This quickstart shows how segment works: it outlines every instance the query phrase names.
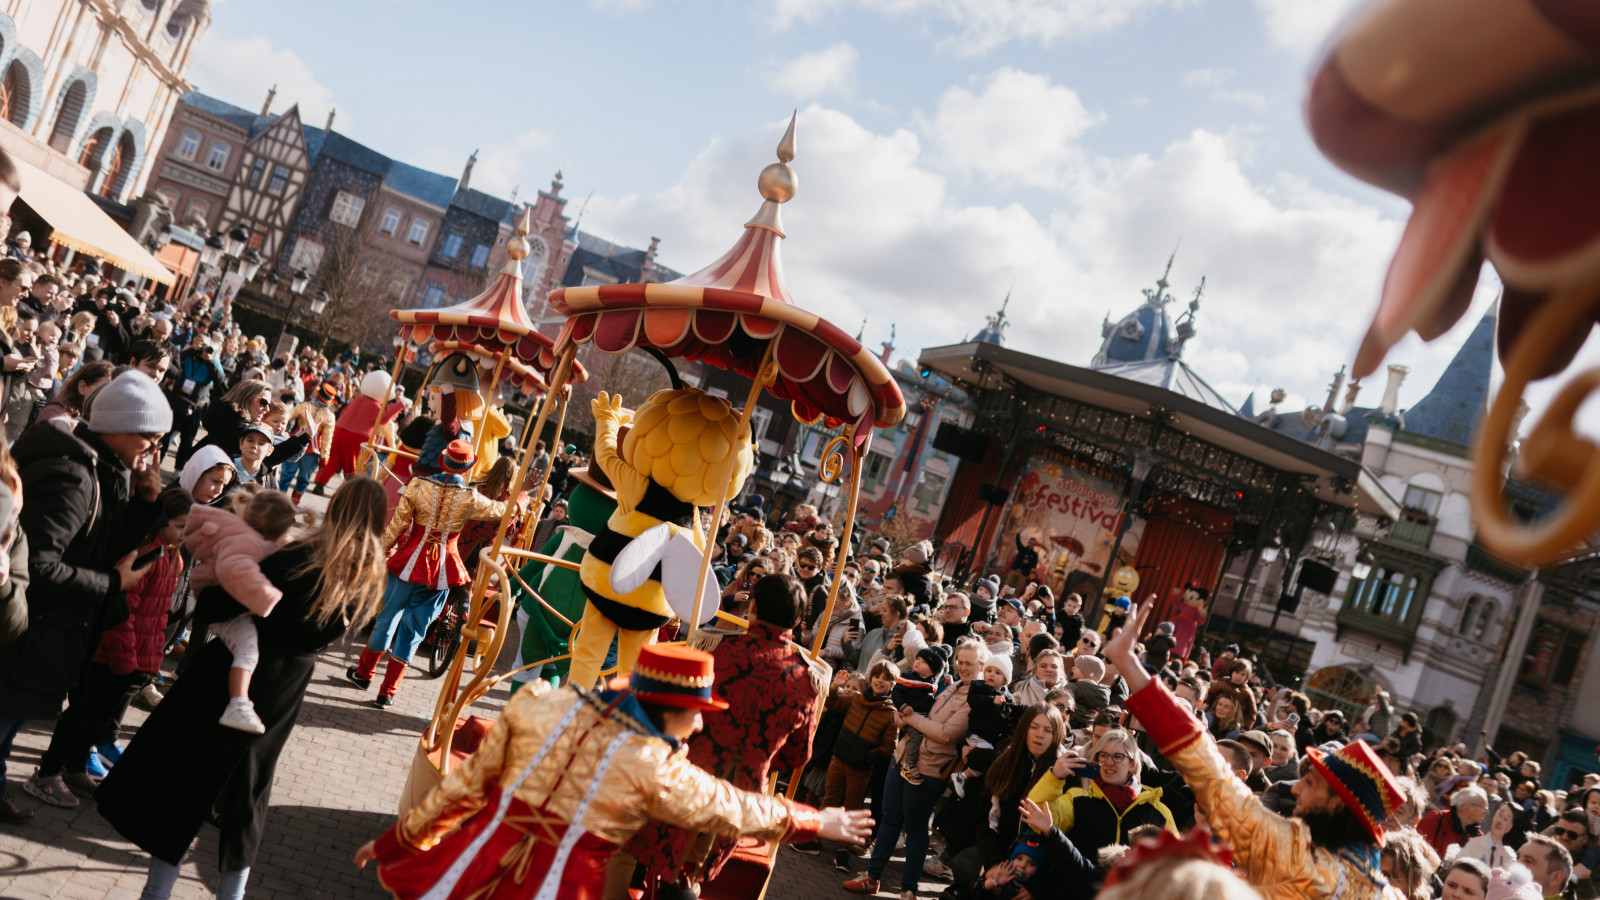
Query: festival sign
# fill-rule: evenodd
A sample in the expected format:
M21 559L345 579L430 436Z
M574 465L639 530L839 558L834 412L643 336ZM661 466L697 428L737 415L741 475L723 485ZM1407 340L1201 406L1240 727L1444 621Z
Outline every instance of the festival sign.
M1024 465L996 547L1000 559L1007 564L1013 556L1019 536L1023 545L1036 538L1041 541L1040 564L1032 576L1061 595L1081 582L1100 580L1112 566L1111 556L1121 522L1121 488L1117 483L1084 471L1068 463L1047 456L1035 455ZM1131 561L1137 548L1137 535L1131 533L1123 538L1120 556Z

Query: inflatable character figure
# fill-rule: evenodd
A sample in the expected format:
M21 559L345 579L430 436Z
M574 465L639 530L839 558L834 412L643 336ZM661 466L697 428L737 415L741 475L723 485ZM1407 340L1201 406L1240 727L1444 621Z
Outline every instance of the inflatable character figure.
M690 387L656 392L631 415L621 407L621 399L601 392L592 405L595 421L594 463L615 487L617 508L592 541L579 571L588 605L573 646L569 683L587 689L596 683L614 635L618 640L618 675L630 674L641 649L654 641L656 630L674 618L690 619L706 537L699 532L696 507L716 505L727 486L727 496L737 495L752 467L753 449L748 429L738 432L739 415L727 401ZM701 620L715 614L719 600L716 581L708 577L702 593ZM732 454L730 484L720 484ZM632 425L619 447L619 433L625 424Z
M1199 629L1205 620L1208 602L1208 589L1190 584L1185 588L1180 606L1173 618L1174 627L1173 636L1175 643L1173 653L1179 658L1188 660Z
M1132 566L1124 565L1115 570L1105 588L1105 600L1102 617L1097 630L1109 636L1117 628L1122 626L1131 608L1131 594L1138 589L1139 577L1137 572Z
M583 617L586 602L578 572L535 560L518 571L520 582L513 585L518 607L516 614L521 627L522 643L514 668L519 668L531 662L568 654L572 628L546 608L546 603L569 622L575 623ZM601 531L617 506L614 493L596 478L588 470L573 470L578 485L568 496L568 523L557 528L537 553L581 564L595 534ZM554 685L569 672L570 659L563 659L512 677L514 685L543 676ZM522 585L538 593L537 598Z
M498 449L502 440L511 434L511 422L498 407L490 407L484 410L481 421L473 423L484 430L484 437L482 447L484 451L470 477L474 481L481 481L487 477L489 471L499 459Z
M396 399L383 407L382 402L389 392L391 381L389 373L373 370L361 379L359 394L347 404L337 417L328 449L316 474L314 493L321 495L334 474L341 474L347 478L356 472L362 445L372 432L373 425L381 420L384 426L392 422L405 410L405 400Z
M425 468L423 461L434 461L453 440L461 439L473 443L475 425L483 410L478 367L473 359L462 353L452 353L440 362L433 381L427 388L428 407L437 414L437 424L424 441L414 470L420 474L431 474L438 470L430 465Z

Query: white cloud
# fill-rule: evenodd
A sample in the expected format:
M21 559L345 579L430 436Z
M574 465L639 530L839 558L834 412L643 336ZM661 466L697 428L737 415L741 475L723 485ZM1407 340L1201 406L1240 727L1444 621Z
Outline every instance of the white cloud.
M1186 89L1207 91L1209 99L1217 101L1242 105L1258 111L1266 108L1268 101L1267 96L1260 91L1228 87L1236 75L1233 69L1219 68L1198 68L1185 71L1180 77L1180 84Z
M1236 73L1232 69L1220 68L1199 68L1186 71L1180 76L1180 82L1184 88L1214 90L1222 87L1232 80Z
M876 133L843 113L813 105L799 114L798 196L783 208L785 268L796 301L853 332L864 315L870 317L867 341L882 340L895 323L901 355L915 359L918 348L954 343L973 333L1014 283L1009 344L1023 351L1084 365L1099 346L1101 317L1117 318L1134 308L1181 236L1183 243L1171 276L1178 305L1186 303L1202 274L1209 282L1186 358L1234 403L1255 387L1285 386L1297 398L1319 398L1337 366L1349 360L1373 307L1400 225L1379 210L1281 175L1257 184L1245 175L1227 137L1199 129L1153 155L1088 159L1062 179L1059 209L1040 216L1021 206L959 202L930 158L939 154L907 129ZM688 272L710 263L729 247L759 202L748 177L770 162L783 122L712 142L689 164L674 187L652 197L596 198L586 222L635 247L661 234L663 263ZM1412 376L1426 390L1452 349L1430 346Z
M616 16L641 12L653 6L653 0L588 0L588 6L604 14Z
M1103 114L1089 112L1075 91L1054 83L1047 77L1003 67L986 79L979 94L960 86L948 88L940 98L936 114L923 128L943 164L967 176L982 176L1000 183L1030 187L1061 186L1070 165L1082 156L1075 143L1080 136L1103 120Z
M291 49L274 47L264 36L235 39L209 35L198 43L188 76L196 89L249 110L259 110L270 88L278 88L272 111L281 113L298 103L303 122L321 128L329 112L337 105L332 90L316 78L309 65ZM348 111L340 109L336 121L336 129L344 133L351 133L353 120Z
M1341 22L1362 0L1253 0L1262 15L1268 35L1275 45L1298 55L1308 56L1320 46Z
M1078 39L1106 33L1156 10L1186 6L1199 0L766 0L768 12L760 14L779 31L800 22L814 22L839 11L854 8L897 18L913 18L954 28L956 33L943 35L939 42L942 48L964 55L980 55L1015 39L1047 47L1064 38ZM1290 0L1290 2L1311 2L1315 0Z
M549 144L551 139L548 134L537 129L528 129L507 140L487 143L477 147L478 160L474 166L470 186L481 191L508 198L513 188L521 188L524 197L534 187L519 180L526 169L526 155ZM419 152L417 164L423 168L445 174L461 173L470 152L433 145Z
M765 78L766 83L774 90L799 100L807 100L833 93L848 95L854 86L858 53L850 43L841 42L823 50L801 55Z

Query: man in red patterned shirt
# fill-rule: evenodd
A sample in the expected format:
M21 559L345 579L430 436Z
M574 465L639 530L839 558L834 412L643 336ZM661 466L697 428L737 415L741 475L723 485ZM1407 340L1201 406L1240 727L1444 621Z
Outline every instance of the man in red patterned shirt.
M772 574L756 582L751 591L753 619L746 634L726 637L713 651L716 693L730 705L727 710L704 713L704 730L689 742L687 760L713 775L745 790L764 791L771 769L793 771L808 763L819 698L827 677L826 666L811 664L788 636L807 609L802 583L788 575ZM695 884L715 878L734 851L735 841L711 838L654 821L635 836L625 850L646 869L646 883Z

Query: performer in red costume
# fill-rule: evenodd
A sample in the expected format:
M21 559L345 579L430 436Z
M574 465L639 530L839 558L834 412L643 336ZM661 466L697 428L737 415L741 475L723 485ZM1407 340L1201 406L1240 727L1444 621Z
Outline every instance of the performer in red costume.
M792 842L823 838L859 843L869 835L872 823L864 811L818 810L777 797L739 790L687 761L680 745L701 727L701 712L728 708L712 695L713 666L710 654L675 645L643 647L629 681L613 681L611 690L591 692L572 687L546 690L540 681L516 693L478 749L417 805L355 856L358 866L377 859L379 879L399 900L426 897L442 900L510 900L600 900L606 865L616 850L651 819L721 837L750 835Z
M729 703L727 711L711 711L705 715L705 731L689 742L688 761L744 790L759 791L766 783L772 766L786 772L801 769L809 760L818 697L829 678L826 665L812 665L790 639L790 632L800 621L807 602L800 581L786 575L773 574L758 580L752 589L754 620L745 634L724 637L712 652L716 676L714 692ZM626 851L646 868L646 883L699 883L714 879L735 850L736 842L656 822L637 834Z
M383 425L388 425L406 409L404 401L396 399L386 407L380 407L381 400L388 394L390 379L387 373L375 371L366 375L361 382L361 393L348 403L337 418L330 446L315 477L314 493L322 495L326 485L336 473L349 477L355 473L361 446L368 438L381 413Z
M1129 622L1104 646L1103 655L1127 681L1130 692L1127 706L1192 790L1214 833L1233 847L1239 871L1265 900L1401 900L1403 894L1382 875L1380 864L1384 822L1399 806L1405 796L1395 778L1364 741L1355 741L1332 753L1308 748L1312 769L1295 784L1295 812L1288 818L1268 810L1231 768L1201 724L1160 681L1151 679L1140 663L1134 646L1156 600L1153 596L1130 613Z

